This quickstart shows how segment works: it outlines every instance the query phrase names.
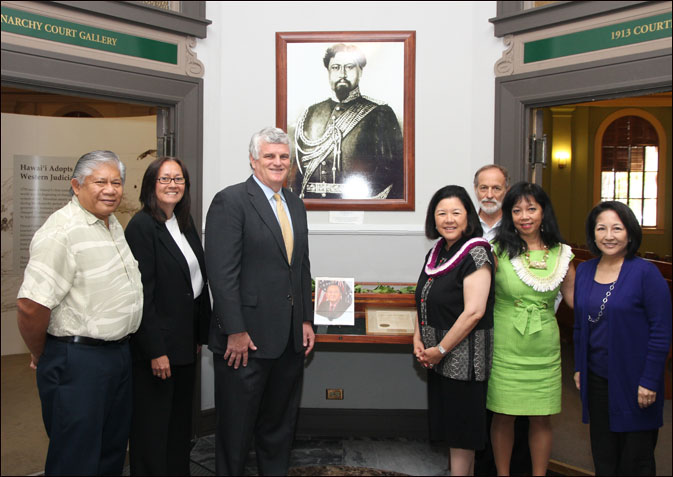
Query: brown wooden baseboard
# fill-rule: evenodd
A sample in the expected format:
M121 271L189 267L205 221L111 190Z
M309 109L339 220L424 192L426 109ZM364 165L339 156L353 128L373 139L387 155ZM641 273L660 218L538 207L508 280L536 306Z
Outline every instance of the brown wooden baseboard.
M198 421L195 427L196 429L196 437L201 437L215 434L216 426L216 413L215 408L210 408L212 409L202 410L198 417Z
M301 408L299 412L296 435L304 437L379 437L386 438L401 437L422 439L428 437L427 410L371 409L336 409L314 408Z
M548 470L552 472L567 476L594 476L594 473L584 469L551 459L549 463Z
M320 408L300 408L297 424L296 435L302 437L390 437L427 438L427 410L340 409ZM208 409L201 412L197 430L197 436L211 435L215 432L216 422L215 409Z

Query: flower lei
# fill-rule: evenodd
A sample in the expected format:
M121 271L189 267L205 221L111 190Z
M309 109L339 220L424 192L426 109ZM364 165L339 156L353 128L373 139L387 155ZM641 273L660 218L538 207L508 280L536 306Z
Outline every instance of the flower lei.
M514 270L521 281L535 290L539 292L544 292L553 290L560 285L567 273L571 259L572 251L571 247L565 244L560 244L560 251L553 270L550 275L543 277L539 277L533 274L525 264L522 255L516 256L510 260Z
M436 242L432 250L429 258L425 266L425 272L428 276L433 277L439 276L447 273L458 265L471 249L478 246L491 247L488 241L480 237L476 237L469 240L446 262L436 267L432 265L437 262L436 261L441 249L445 243L445 239L442 238Z

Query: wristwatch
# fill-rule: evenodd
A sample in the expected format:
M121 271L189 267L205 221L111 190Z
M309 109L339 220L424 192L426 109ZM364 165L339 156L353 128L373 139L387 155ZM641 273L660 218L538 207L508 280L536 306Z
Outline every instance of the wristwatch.
M447 353L447 349L446 351L441 344L438 344L437 347L441 355L443 356Z

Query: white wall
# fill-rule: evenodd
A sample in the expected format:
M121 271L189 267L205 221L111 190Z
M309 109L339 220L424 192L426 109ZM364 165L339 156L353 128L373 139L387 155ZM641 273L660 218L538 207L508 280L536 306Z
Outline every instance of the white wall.
M492 24L487 21L496 15L496 1L483 2L207 2L207 18L212 21L206 40L199 40L196 51L205 66L204 133L204 218L213 196L224 187L245 180L250 174L247 157L247 145L252 134L265 126L275 125L275 33L281 31L343 31L416 30L415 191L416 210L408 212L365 212L363 226L349 227L329 223L329 212L309 212L309 220L312 272L314 276L353 276L358 281L416 281L424 255L430 245L422 233L427 203L436 189L448 184L461 184L470 190L473 172L485 163L493 163L494 89L493 66L504 50L502 42L494 37ZM425 387L413 367L413 360L401 355L390 357L401 365L379 370L379 386L392 386L390 394L394 396L402 381L423 391ZM212 360L204 359L202 408L212 408ZM328 372L329 365L317 357L306 368L306 381ZM318 399L305 394L301 406L320 407ZM343 360L366 360L368 352L344 355ZM344 407L368 407L367 397L363 400ZM416 408L415 404L398 403L397 407Z

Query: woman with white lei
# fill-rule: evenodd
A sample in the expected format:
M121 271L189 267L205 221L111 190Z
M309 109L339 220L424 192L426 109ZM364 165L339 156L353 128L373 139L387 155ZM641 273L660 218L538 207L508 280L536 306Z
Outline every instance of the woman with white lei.
M444 441L448 444L451 475L474 475L474 451L484 449L487 442L486 392L492 357L494 291L492 274L494 259L488 242L481 237L483 232L477 213L467 192L462 186L450 185L440 189L433 195L427 210L425 228L426 238L438 240L427 256L416 287L416 300L418 315L413 340L415 357L427 370L429 431L430 441Z
M572 249L563 242L549 197L539 185L521 182L512 187L503 200L503 215L501 225L493 241L497 264L495 281L494 336L493 366L488 386L487 408L494 412L491 430L492 445L498 475L509 475L516 416L530 416L529 440L533 475L545 475L551 452L552 435L550 415L561 413L561 362L559 329L556 321L554 304L559 291L569 306L573 307L574 271Z

